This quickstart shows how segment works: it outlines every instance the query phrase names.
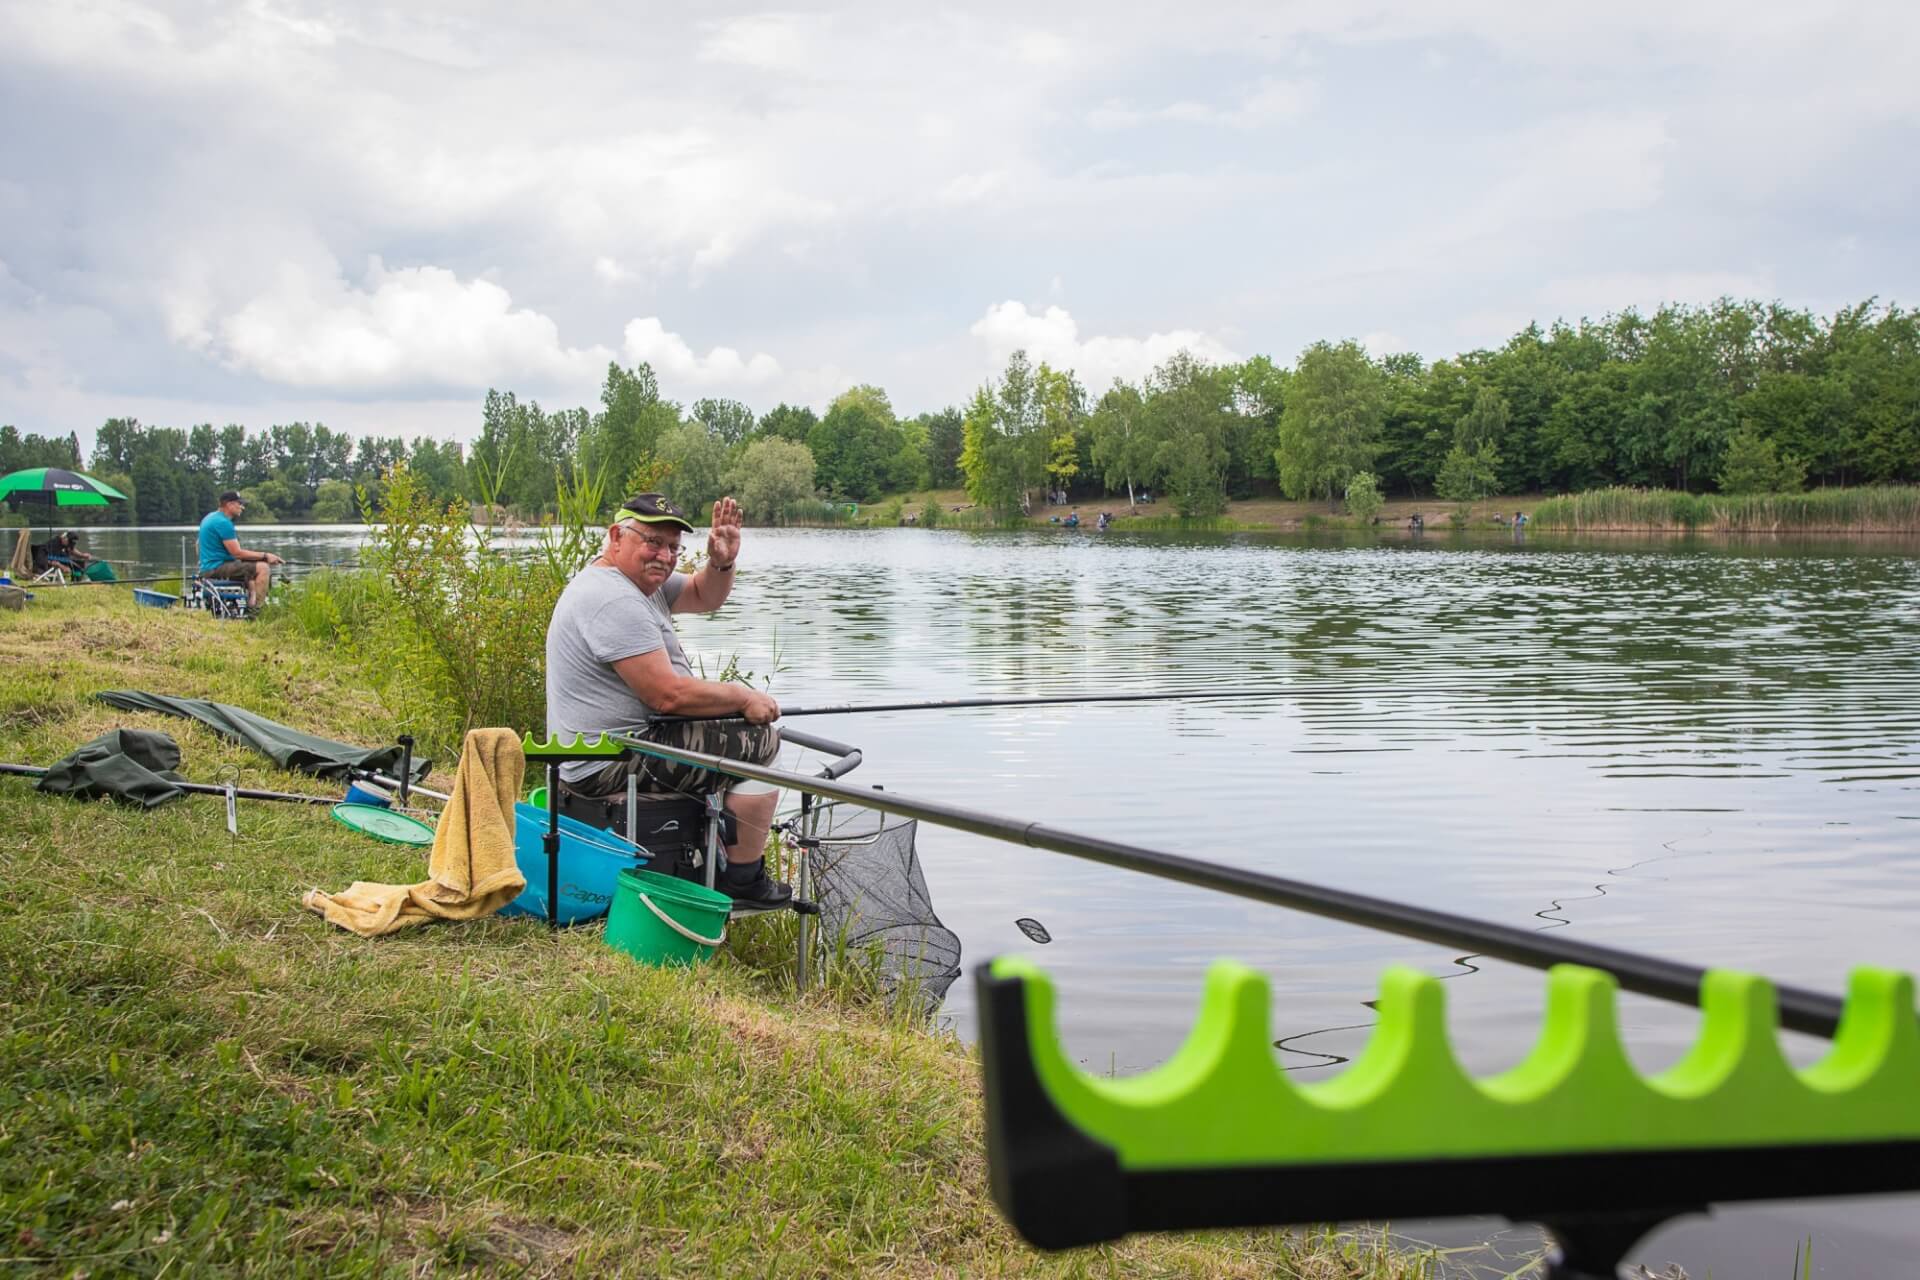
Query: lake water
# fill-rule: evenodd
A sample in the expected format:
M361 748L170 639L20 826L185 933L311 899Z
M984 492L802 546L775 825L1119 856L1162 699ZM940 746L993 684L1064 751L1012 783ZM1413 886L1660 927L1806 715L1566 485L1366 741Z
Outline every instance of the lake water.
M1920 548L1911 542L1628 540L1394 535L1381 541L1255 535L1167 536L1063 532L747 530L736 597L720 615L682 621L687 650L715 671L730 653L757 672L781 663L772 690L786 705L1104 690L1245 691L1223 701L882 714L795 722L866 750L855 781L1467 914L1837 992L1855 963L1920 970ZM918 843L938 911L966 945L967 967L1001 953L1033 954L1057 979L1066 1044L1091 1068L1132 1072L1167 1057L1186 1032L1209 959L1230 955L1270 974L1282 1063L1314 1078L1363 1047L1378 971L1394 961L1446 976L1455 1052L1477 1074L1499 1071L1524 1055L1539 1024L1542 982L1536 972L924 825ZM1895 1275L1920 1243L1912 1199L1736 1209L1656 1236L1643 1256L1721 1275L1788 1274L1795 1240L1816 1234L1816 1275ZM1621 1023L1642 1070L1680 1057L1696 1028L1691 1010L1628 996ZM350 557L359 529L247 527L243 540L303 560ZM95 553L174 571L183 530L99 531L86 540ZM972 991L963 979L946 1012L970 1036ZM1020 916L1042 921L1054 941L1037 947L1014 926ZM1820 1042L1790 1036L1795 1061L1812 1061Z

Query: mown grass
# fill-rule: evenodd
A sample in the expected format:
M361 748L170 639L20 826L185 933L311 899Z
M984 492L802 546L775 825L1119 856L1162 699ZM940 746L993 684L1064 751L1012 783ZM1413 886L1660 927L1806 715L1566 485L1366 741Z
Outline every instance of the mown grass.
M740 927L741 944L698 972L650 970L604 947L596 928L553 934L536 923L495 919L363 942L298 908L305 888L420 878L420 852L363 840L314 807L243 802L238 838L228 836L219 802L191 797L150 812L39 795L21 780L0 779L0 864L7 882L0 917L0 1255L11 1272L59 1275L929 1275L1398 1277L1430 1274L1430 1261L1395 1257L1370 1236L1244 1233L1134 1241L1059 1258L1038 1255L1012 1236L986 1198L976 1068L962 1044L834 994L795 995L777 938ZM238 703L297 726L371 744L391 735L376 699L347 682L329 649L288 623L224 624L193 613L136 609L124 592L45 593L22 614L0 615L0 759L44 764L117 723L164 729L181 742L188 777L209 781L231 767L245 785L311 792L324 784L285 774L190 722L114 712L88 696L105 687L134 687Z
M1553 498L1539 504L1531 518L1537 527L1597 531L1620 530L1706 530L1735 533L1814 532L1866 533L1920 531L1920 487L1884 486L1817 490L1796 494L1696 495L1673 491L1612 488Z

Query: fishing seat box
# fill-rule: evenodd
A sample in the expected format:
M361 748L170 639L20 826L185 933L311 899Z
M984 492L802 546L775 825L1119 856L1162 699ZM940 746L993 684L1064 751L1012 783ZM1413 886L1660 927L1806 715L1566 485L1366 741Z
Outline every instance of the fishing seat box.
M628 834L625 794L606 797L577 796L562 786L560 794L560 812L564 816L611 833L641 847L651 856L641 862L642 869L692 880L704 879L697 858L705 850L707 814L704 800L677 795L641 795L636 806L636 831ZM735 839L734 815L721 813L723 845Z

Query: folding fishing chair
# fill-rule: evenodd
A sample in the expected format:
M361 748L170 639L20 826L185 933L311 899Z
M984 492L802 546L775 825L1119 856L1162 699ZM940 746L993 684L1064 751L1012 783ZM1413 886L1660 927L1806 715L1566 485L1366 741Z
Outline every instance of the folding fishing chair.
M245 584L230 580L195 577L188 584L185 593L188 607L204 609L213 617L224 620L243 620L253 615Z
M72 577L79 577L70 560L49 553L47 544L40 543L31 545L30 558L31 570L28 578L30 582L63 585Z

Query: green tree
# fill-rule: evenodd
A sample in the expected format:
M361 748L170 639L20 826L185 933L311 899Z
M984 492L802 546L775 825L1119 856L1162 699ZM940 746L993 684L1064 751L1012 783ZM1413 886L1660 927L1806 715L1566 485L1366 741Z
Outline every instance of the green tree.
M760 436L778 438L804 444L812 431L819 423L819 418L810 408L781 403L761 418L755 433Z
M1274 478L1274 445L1292 371L1274 365L1270 358L1262 355L1222 370L1230 389L1234 420L1229 424L1227 485L1229 494L1237 498L1252 495L1254 482Z
M408 454L407 463L413 473L416 484L437 504L444 505L464 497L466 493L465 463L461 445L455 441L439 442L423 437L415 437Z
M1135 505L1136 486L1151 486L1161 482L1154 439L1149 431L1145 398L1140 388L1116 379L1115 383L1103 396L1089 420L1089 433L1092 437L1092 460L1109 489L1125 489L1131 506Z
M691 418L728 448L742 443L756 428L755 418L750 408L737 400L708 398L695 401L691 409Z
M1505 437L1510 417L1509 407L1504 397L1490 385L1483 385L1476 393L1472 408L1456 424L1453 440L1454 444L1471 451L1486 445L1499 446Z
M1230 458L1230 437L1235 419L1231 407L1231 382L1227 372L1213 368L1186 351L1179 351L1155 369L1146 381L1145 407L1148 433L1153 442L1155 470L1162 476L1179 515L1190 518L1217 515L1226 505L1225 481Z
M1058 386L1057 377L1043 365L1036 371L1023 349L1013 352L1000 379L983 385L970 404L963 421L963 438L960 465L970 497L1005 519L1024 509L1030 491L1041 484L1047 460L1046 408L1042 400L1042 386Z
M585 431L580 453L585 467L600 475L625 476L647 455L653 452L662 434L680 425L678 406L661 398L653 370L643 361L630 371L610 363L601 394L602 408ZM473 458L477 464L481 455L476 445Z
M879 495L898 474L902 441L886 394L874 386L857 386L838 396L808 438L807 445L815 459L817 485L832 495L864 501Z
M1336 509L1337 496L1353 473L1372 464L1385 414L1385 380L1360 345L1349 340L1334 346L1322 341L1308 348L1300 358L1281 418L1275 457L1280 485L1290 498L1299 499L1324 493L1332 510Z
M1370 523L1385 503L1379 488L1377 478L1371 471L1362 471L1354 474L1348 481L1345 493L1348 512L1363 523Z
M352 484L344 480L329 479L321 482L309 514L314 521L325 523L347 523L356 521L361 515Z
M1085 391L1071 371L1055 371L1043 362L1035 375L1035 398L1038 420L1035 428L1043 441L1044 452L1042 467L1050 486L1065 490L1070 488L1079 471L1079 454L1077 433L1083 429L1086 416Z
M798 505L814 499L814 459L805 445L775 436L750 441L734 465L729 482L746 518L755 523L774 524L786 519Z
M1444 500L1466 502L1481 500L1496 491L1499 483L1500 456L1497 446L1484 442L1471 448L1457 444L1449 451L1436 479L1436 495Z
M703 521L713 502L723 495L727 464L727 448L699 422L688 422L663 434L658 441L658 457L670 470L664 483L664 493L698 522Z
M918 419L925 431L925 455L927 467L927 483L938 490L959 487L965 481L958 462L964 445L964 416L958 408L948 407L935 413L921 414Z
M1731 494L1772 493L1796 493L1803 488L1806 469L1795 457L1778 454L1773 440L1764 438L1748 426L1730 438L1719 480L1720 491Z

